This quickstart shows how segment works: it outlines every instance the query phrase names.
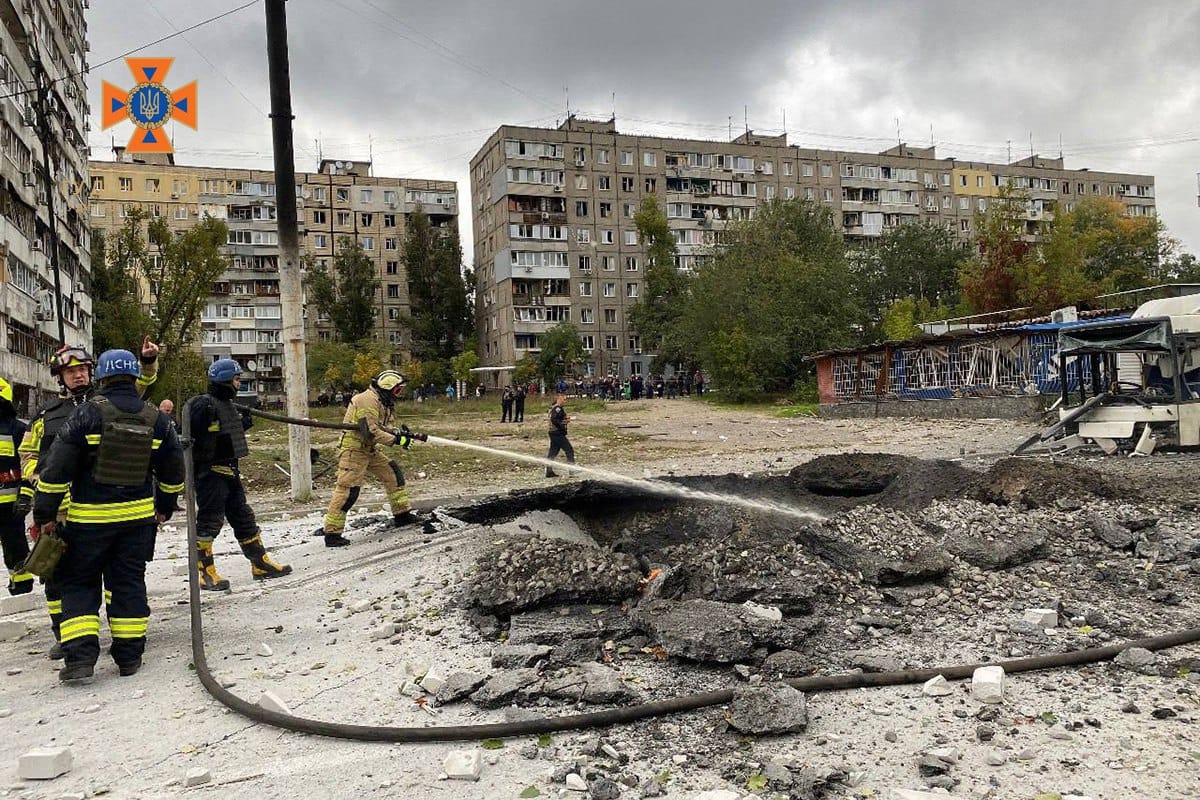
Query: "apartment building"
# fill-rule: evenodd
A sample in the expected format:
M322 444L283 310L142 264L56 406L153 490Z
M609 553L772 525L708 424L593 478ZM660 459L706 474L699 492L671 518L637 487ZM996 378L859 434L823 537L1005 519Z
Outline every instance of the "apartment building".
M70 343L91 346L90 243L86 208L88 107L83 75L88 68L84 0L0 0L0 115L0 142L4 156L0 161L0 374L14 386L14 401L20 414L29 414L59 389L48 371L49 359L60 343L57 310L61 299L63 337ZM39 63L57 112L52 115L47 142L54 180L48 197L44 177L44 156L35 104ZM51 204L58 241L58 286L52 264Z
M1028 157L1006 165L937 157L934 149L899 145L879 153L821 150L788 145L786 136L762 136L748 132L726 142L619 134L615 122L569 118L557 128L501 126L474 156L470 163L481 365L509 367L526 354L538 352L540 334L562 321L577 326L589 357L581 367L589 375L646 373L651 358L628 322L629 311L641 298L646 255L632 220L643 198L652 194L662 203L677 245L676 267L690 270L718 245L729 222L752 217L760 203L774 199L806 199L829 204L846 238L867 245L890 229L920 219L940 224L964 238L972 237L976 211L984 211L1005 185L1024 191L1030 198L1025 219L1031 237L1056 205L1070 209L1081 197L1104 196L1120 199L1131 216L1154 215L1154 177L1064 168L1062 158ZM494 370L495 381L505 380L503 370Z
M93 226L111 233L122 228L133 208L142 208L150 218L164 218L172 229L185 229L205 217L220 219L228 225L229 268L214 285L202 316L201 352L207 360L232 356L247 370L241 392L267 403L283 401L284 394L278 266L279 260L274 173L270 171L177 165L170 156L140 155L135 160L119 148L115 162L91 162L90 220ZM408 338L403 321L409 314L407 275L401 256L407 216L419 206L426 211L435 227L448 228L457 226L457 188L453 182L370 176L370 163L324 159L316 173L296 173L302 257L329 266L342 236L358 241L376 265L380 281L375 310L376 336L392 344L394 364L402 363ZM332 338L331 322L314 310L305 316L308 341L320 341ZM153 306L148 287L143 287L145 302Z

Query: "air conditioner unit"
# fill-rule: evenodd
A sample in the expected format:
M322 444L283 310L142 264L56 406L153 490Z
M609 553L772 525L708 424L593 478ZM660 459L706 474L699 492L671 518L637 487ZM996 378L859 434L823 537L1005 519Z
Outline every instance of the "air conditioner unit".
M1069 306L1055 310L1051 314L1051 322L1059 324L1074 322L1078 321L1077 306Z
M31 249L35 252L43 252L43 245L41 240L35 240L31 242Z
M558 192L560 193L564 191L564 189L562 185L554 185L553 190L553 191Z
M761 165L759 165L755 167L755 172L759 173L763 173L765 168Z
M544 221L548 221L550 218L550 214L547 212L542 212L541 215L541 219Z
M574 161L576 167L584 167L586 162L583 158L579 158Z
M279 346L278 343L267 343L266 346L267 350L272 351L277 350Z

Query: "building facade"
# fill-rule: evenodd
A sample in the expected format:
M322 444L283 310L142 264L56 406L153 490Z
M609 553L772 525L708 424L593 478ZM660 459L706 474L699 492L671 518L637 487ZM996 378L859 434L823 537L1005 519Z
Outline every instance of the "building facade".
M758 136L751 131L725 142L627 135L617 132L615 121L589 121L572 117L557 128L501 126L470 161L480 358L483 367L509 367L526 354L538 352L538 336L562 321L577 326L589 357L581 368L590 375L647 373L651 354L643 353L638 335L628 324L629 310L640 300L646 256L632 219L642 199L653 194L663 206L677 245L676 267L689 270L719 245L729 222L752 217L759 204L774 199L806 199L828 204L846 239L868 244L890 229L914 220L934 221L964 238L972 237L975 218L1008 185L1030 196L1026 219L1031 237L1056 203L1069 209L1081 197L1106 196L1122 200L1129 215L1154 215L1154 178L1149 176L1064 169L1062 160L1033 156L1006 165L937 158L934 148L915 148L902 144L879 153L820 150L788 145L786 136ZM504 380L503 369L489 372L497 382Z
M88 69L84 1L0 0L0 83L4 84L0 106L0 230L0 375L13 384L18 414L29 415L59 389L48 371L49 359L60 344L58 310L61 304L63 338L69 343L91 346L90 235L87 222L88 107L83 73ZM44 152L39 106L49 110ZM49 157L51 178L49 196L45 184L44 155ZM47 93L47 103L38 104L39 72ZM52 205L58 249L55 263L50 211Z
M226 251L230 259L229 268L214 285L202 316L201 351L206 360L232 356L246 369L242 394L257 396L263 403L279 403L284 399L282 324L278 271L279 256L274 173L270 171L177 165L167 156L132 158L118 149L116 162L91 161L90 219L93 226L111 234L122 228L133 208L142 208L148 217L165 219L173 229L185 229L206 216L222 220L230 230ZM403 321L409 314L407 272L401 256L407 218L418 206L427 211L434 226L457 228L457 191L454 182L370 176L370 163L324 160L316 173L296 173L297 207L302 257L331 266L337 243L345 236L360 243L377 268L380 282L375 310L377 337L392 344L394 363L401 364L409 339ZM332 339L332 325L314 310L305 316L309 342ZM147 305L154 305L147 287L142 286Z

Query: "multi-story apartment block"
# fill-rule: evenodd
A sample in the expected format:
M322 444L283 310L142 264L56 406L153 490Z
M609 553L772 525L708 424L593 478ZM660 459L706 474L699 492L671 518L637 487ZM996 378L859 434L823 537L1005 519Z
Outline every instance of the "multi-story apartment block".
M174 230L189 227L205 216L223 220L228 227L229 268L213 286L202 317L203 337L199 347L207 360L233 356L248 372L241 391L270 404L284 399L278 266L279 256L273 171L175 165L172 158L159 156L134 159L119 150L117 162L92 162L90 215L93 226L109 232L121 229L133 207L141 208L151 217L165 219ZM370 176L370 163L324 160L317 173L296 173L302 257L331 266L337 244L343 236L358 241L377 266L379 278L376 336L392 344L394 363L402 362L407 341L403 319L409 315L407 271L401 257L407 217L419 204L438 228L457 226L457 186L452 182ZM314 311L305 315L310 341L328 340L332 335L331 323Z
M586 374L644 374L650 359L627 320L630 308L640 300L646 256L632 219L643 198L653 194L663 206L677 245L677 268L690 270L719 244L729 222L752 217L761 202L800 198L828 204L847 239L868 244L891 228L923 218L969 239L977 214L1007 185L1030 196L1026 216L1029 236L1036 235L1039 220L1048 218L1056 204L1070 209L1080 198L1098 196L1120 199L1130 216L1154 215L1154 178L1147 176L1065 169L1061 158L1030 157L1005 165L936 157L934 148L915 148L902 144L879 153L820 150L788 145L786 136L761 136L749 131L728 143L619 134L614 121L588 121L572 117L557 128L501 126L470 161L480 354L483 366L505 367L538 348L538 335L564 320L578 327L589 358L582 366ZM494 370L495 381L503 380L503 370Z
M90 243L86 214L88 105L83 75L88 68L84 0L0 0L0 147L0 292L0 375L14 385L14 399L19 413L29 414L59 388L48 372L49 359L59 344L58 300L62 300L62 334L68 343L91 346ZM37 101L38 70L48 86L50 114L47 144L53 182L47 197ZM58 242L56 287L49 209L52 204Z

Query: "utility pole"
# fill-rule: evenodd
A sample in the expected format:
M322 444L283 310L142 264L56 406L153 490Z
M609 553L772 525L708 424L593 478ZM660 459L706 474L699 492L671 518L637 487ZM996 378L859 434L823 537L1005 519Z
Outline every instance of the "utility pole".
M303 324L303 307L297 219L292 120L285 0L265 0L266 25L278 230L280 249L279 277L282 312L282 334L284 341L284 385L289 416L299 418L308 417L306 358ZM289 456L292 500L308 500L312 493L309 430L303 426L289 425Z
M54 312L57 325L59 346L66 346L59 257L59 246L50 153L52 143L50 121L52 97L50 81L35 45L30 41L30 63L35 73L36 89L35 111L37 118L37 132L42 150L42 178L46 201L50 239L47 260L54 279Z

